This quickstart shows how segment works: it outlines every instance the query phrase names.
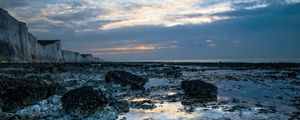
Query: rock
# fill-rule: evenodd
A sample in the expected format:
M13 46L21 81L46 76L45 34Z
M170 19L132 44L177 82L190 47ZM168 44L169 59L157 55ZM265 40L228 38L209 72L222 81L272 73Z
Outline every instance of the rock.
M106 82L115 82L123 84L128 84L133 85L131 86L135 89L144 89L144 85L149 81L145 79L141 77L140 77L128 72L116 70L117 71L111 71L106 74L105 77Z
M152 109L156 107L154 102L147 98L137 98L139 99L135 99L129 100L131 104L131 107L137 109L142 109L147 110Z
M192 80L190 81L182 81L181 84L182 89L189 95L194 97L207 98L212 98L216 97L217 93L217 87L211 84L198 80Z
M181 69L176 67L171 67L173 68L166 68L162 69L163 73L167 74L165 75L170 77L177 78L182 77Z
M125 100L119 100L115 101L111 103L110 104L110 105L115 107L119 113L125 113L129 112L130 107L127 101Z
M51 83L49 84L48 82L48 92L50 96L55 94L58 95L64 95L62 94L66 93L67 89L58 83L56 82Z
M297 77L297 73L295 72L288 72L286 75L286 77L292 79L296 79Z
M60 92L64 91L65 89L63 88L58 84L49 81L47 82L37 78L38 79L15 78L1 77L0 80L0 106L4 112L10 111L14 111L20 108L33 104L54 94L58 94Z
M21 119L21 117L17 115L12 113L8 113L0 112L0 120L17 120Z
M97 91L95 90L91 87L84 87L76 89L66 92L61 99L64 110L68 113L75 116L80 115L86 117L94 113L99 110L103 110L106 106L108 104L108 100L105 96L101 91Z

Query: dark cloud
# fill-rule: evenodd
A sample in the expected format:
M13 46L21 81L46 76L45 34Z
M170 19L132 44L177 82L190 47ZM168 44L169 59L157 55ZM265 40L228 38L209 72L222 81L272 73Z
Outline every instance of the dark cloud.
M27 6L29 4L29 0L0 0L0 7L5 9L9 8L13 8Z
M61 4L65 4L72 7L67 9L72 10L77 10L77 12L73 12L65 14L51 15L47 17L52 20L63 21L85 21L98 16L102 14L108 13L107 12L107 11L103 9L99 8L86 8L88 5L89 4L85 1L70 1L66 2L61 2Z
M103 30L97 29L101 26L114 21L105 20L93 21L87 21L100 13L104 14L107 12L100 9L87 9L69 14L57 15L43 16L45 19L28 23L29 29L32 30L37 29L32 33L40 39L61 39L64 49L80 51L83 53L88 52L92 49L101 48L112 48L119 47L123 45L142 45L146 44L157 45L168 43L172 43L172 41L177 41L176 47L168 49L161 49L149 52L139 52L130 54L108 55L96 55L99 57L111 60L157 59L188 59L211 58L300 58L300 43L299 39L300 35L300 4L283 4L282 0L275 2L270 2L266 0L265 1L249 3L237 3L233 6L237 9L234 11L216 14L218 16L228 16L232 18L207 24L197 25L184 25L171 27L155 26L142 26L126 27L118 29ZM31 18L35 15L39 16L40 11L32 12L28 11L25 13L20 12L21 15L28 14L23 19ZM253 6L259 4L268 4L268 6L257 9L248 10L243 8ZM137 4L126 3L124 9L128 9L141 6ZM85 5L85 3L77 2L71 4L75 9ZM193 17L200 16L203 14L186 14L178 17ZM216 0L206 4L218 3L221 0ZM38 30L49 30L44 32ZM79 21L84 23L78 24ZM129 43L123 41L131 41Z
M290 15L294 14L295 15L299 15L300 13L300 3L296 4L277 4L269 5L268 7L255 9L251 10L241 9L240 10L215 14L218 15L223 15L227 16L242 17L253 16L255 17L265 15L269 16L271 15L275 16Z
M98 17L96 16L100 15L104 13L104 11L97 9L86 9L78 12L66 14L60 15L52 15L47 17L52 20L63 21L84 21L89 19L93 17Z

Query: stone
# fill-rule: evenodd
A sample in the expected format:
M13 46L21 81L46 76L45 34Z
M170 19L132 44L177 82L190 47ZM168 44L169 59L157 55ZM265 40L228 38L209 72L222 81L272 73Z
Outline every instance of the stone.
M130 107L128 102L125 100L116 100L118 101L111 102L110 105L115 107L118 112L121 113L125 113L129 112Z
M204 98L211 98L216 97L217 93L217 87L215 85L211 84L198 80L192 80L190 81L182 81L181 83L181 87L184 91L184 92L190 96Z
M124 71L116 70L114 71L109 71L105 76L106 83L107 82L115 82L123 84L129 84L133 87L131 88L138 89L144 89L144 85L148 82L148 80L141 77L135 75L131 73Z
M84 87L76 89L66 92L61 99L64 110L71 115L76 116L81 115L79 116L87 117L92 114L99 110L104 110L104 109L108 103L108 100L102 92L103 91L97 91L95 90L91 87Z
M54 83L48 83L48 94L51 95L55 95L53 94L58 95L64 95L62 94L66 93L67 89L58 83L56 82L52 82Z
M133 99L129 100L131 104L131 107L137 109L142 109L147 110L152 109L156 107L154 101L149 100L151 99L145 98L136 98L138 99Z
M21 117L17 115L12 113L8 113L0 112L0 120L20 120L21 118Z
M167 74L166 75L166 76L176 78L178 78L182 77L181 69L180 69L176 67L171 67L173 68L166 68L162 69L163 73Z
M46 82L44 80L38 79L18 78L1 77L0 80L0 106L4 112L10 111L14 111L20 108L33 104L54 94L59 94L59 92L61 92L65 90L64 88L55 83L50 81Z
M297 73L295 72L288 72L286 75L287 78L293 79L297 79Z

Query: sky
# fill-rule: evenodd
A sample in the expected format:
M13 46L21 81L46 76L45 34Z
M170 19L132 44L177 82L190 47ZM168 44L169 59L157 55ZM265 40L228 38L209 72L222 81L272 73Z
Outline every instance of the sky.
M90 53L97 57L107 60L118 61L147 60L219 59L249 59L272 58L300 58L300 0L0 0L0 7L6 10L20 21L26 22L30 32L39 39L61 39L63 49L78 51L82 53Z

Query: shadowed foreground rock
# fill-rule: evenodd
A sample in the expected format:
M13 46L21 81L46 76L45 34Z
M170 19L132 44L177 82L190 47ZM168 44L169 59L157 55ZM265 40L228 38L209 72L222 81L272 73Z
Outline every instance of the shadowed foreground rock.
M182 89L189 95L193 97L206 98L215 98L217 94L217 87L211 84L198 80L193 80L189 81L182 81L181 84Z
M117 71L111 71L106 74L105 77L106 82L115 82L123 84L128 84L132 85L132 88L137 89L144 89L144 85L149 81L145 79L141 77L140 77L128 72L116 70Z
M59 94L59 92L64 92L65 90L63 87L56 83L48 81L47 82L43 80L39 79L16 78L14 78L2 77L0 79L0 106L4 112L10 111L14 111L18 109L35 103L50 96L55 94Z
M17 120L21 119L21 117L17 115L12 113L8 113L0 112L0 120Z
M91 87L83 87L81 88L75 89L70 91L63 95L63 96L61 99L64 110L70 114L75 116L77 115L81 115L84 117L86 117L94 113L98 110L103 110L108 103L108 99L105 96L101 91L97 91L95 90Z

